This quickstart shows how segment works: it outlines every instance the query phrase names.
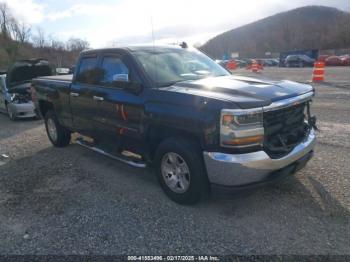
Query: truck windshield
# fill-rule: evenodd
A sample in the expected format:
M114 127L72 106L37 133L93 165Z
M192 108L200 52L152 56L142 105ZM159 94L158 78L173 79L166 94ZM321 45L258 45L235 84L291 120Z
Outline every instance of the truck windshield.
M160 48L162 49L154 48L156 49L142 50L138 50L133 52L135 56L141 64L147 74L155 84L159 87L169 86L178 82L191 80L195 80L207 77L223 76L230 75L227 71L207 56L197 50L180 49L172 48Z

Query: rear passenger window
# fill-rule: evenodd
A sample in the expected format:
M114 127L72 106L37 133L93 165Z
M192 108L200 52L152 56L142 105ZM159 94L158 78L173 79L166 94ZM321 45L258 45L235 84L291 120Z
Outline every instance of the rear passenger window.
M97 69L96 62L97 64L97 57L85 57L87 58L82 58L80 64L79 71L76 78L77 82L89 84L93 84L95 83L99 73Z
M114 57L104 57L102 63L102 75L100 81L100 83L104 85L111 86L114 81L129 81L129 70L122 60L120 58Z

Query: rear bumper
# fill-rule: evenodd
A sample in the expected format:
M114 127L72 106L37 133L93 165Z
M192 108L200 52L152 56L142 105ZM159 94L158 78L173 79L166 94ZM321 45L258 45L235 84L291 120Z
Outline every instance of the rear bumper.
M263 151L244 154L227 154L215 152L204 152L204 159L210 184L211 183L216 185L236 187L255 184L259 183L263 183L286 173L294 173L300 166L304 166L311 157L314 147L316 139L314 131L312 129L305 140L293 149L294 150L284 157L279 159L272 159ZM303 165L299 163L303 161Z
M35 113L35 107L33 103L33 102L29 101L31 102L23 103L19 104L11 103L8 105L11 110L14 114L16 118L27 118L34 117L38 114Z

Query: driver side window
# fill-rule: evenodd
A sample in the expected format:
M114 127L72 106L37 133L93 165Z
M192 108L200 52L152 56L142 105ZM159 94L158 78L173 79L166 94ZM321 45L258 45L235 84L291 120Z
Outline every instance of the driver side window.
M101 73L100 84L106 86L113 86L113 82L118 81L123 81L127 82L130 81L129 69L125 63L118 57L115 57L111 56L109 57L104 57L102 61L101 69Z

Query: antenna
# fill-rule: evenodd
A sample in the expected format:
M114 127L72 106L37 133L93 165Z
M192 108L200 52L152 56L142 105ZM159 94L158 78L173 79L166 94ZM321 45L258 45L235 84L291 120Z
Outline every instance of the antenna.
M153 16L151 16L151 29L152 35L153 49L155 46L155 42L154 31L153 20Z
M153 54L154 70L154 78L157 83L157 76L156 61L155 46L154 28L153 23L153 16L151 16L151 30L152 34L153 50Z

